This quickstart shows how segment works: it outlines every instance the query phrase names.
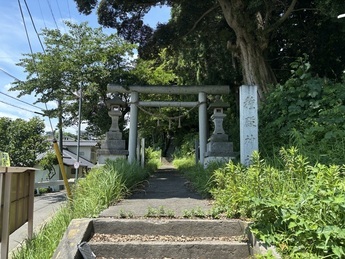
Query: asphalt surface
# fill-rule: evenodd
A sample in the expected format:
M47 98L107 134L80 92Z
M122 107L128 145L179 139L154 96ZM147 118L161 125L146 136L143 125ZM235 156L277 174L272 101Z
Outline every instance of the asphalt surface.
M66 194L64 191L48 193L43 194L34 198L34 217L33 228L35 233L40 230L43 225L50 219L66 200ZM28 238L28 224L26 223L10 235L9 251L13 252L22 244L24 240Z
M147 183L136 191L133 195L110 207L102 212L99 217L110 217L114 218L129 217L138 218L163 214L166 216L182 217L193 212L204 212L205 214L211 210L212 206L209 200L205 199L191 189L190 182L183 177L178 171L171 166L167 165L160 168L157 172L150 176Z

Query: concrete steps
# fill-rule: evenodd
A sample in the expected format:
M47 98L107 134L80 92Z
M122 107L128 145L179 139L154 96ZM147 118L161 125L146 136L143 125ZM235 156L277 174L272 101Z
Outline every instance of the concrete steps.
M57 249L53 258L85 258L76 250L76 245L82 241L86 241L88 246L97 258L206 258L223 258L232 259L249 258L251 254L251 249L245 233L247 226L244 222L237 220L208 220L204 219L200 220L186 219L98 219L88 220L84 219L78 220L73 220L65 234L64 238Z

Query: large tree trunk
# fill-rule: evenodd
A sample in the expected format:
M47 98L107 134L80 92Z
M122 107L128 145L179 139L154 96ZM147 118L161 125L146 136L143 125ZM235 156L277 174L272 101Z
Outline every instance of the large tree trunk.
M241 63L244 84L251 85L257 85L258 87L260 98L263 98L263 94L268 91L268 85L276 83L276 78L270 66L265 59L265 54L268 44L268 35L264 33L261 27L259 17L251 17L245 10L245 5L242 0L218 0L222 9L225 18L228 24L234 31L236 35L236 43L227 45L237 54Z

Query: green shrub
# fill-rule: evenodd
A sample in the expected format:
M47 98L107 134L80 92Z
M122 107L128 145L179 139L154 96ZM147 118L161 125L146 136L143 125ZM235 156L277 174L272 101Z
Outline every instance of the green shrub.
M174 159L173 164L191 183L193 188L200 194L205 197L210 197L210 191L212 188L212 181L210 181L216 168L220 168L223 163L215 162L211 163L205 168L200 163L196 164L195 158L194 156L184 157L185 158Z
M254 154L251 165L247 168L239 164L229 163L224 167L217 170L214 175L214 187L211 192L215 198L216 208L230 217L249 217L254 222L250 227L258 238L267 243L275 245L284 254L288 254L288 258L318 258L322 257L333 258L345 258L345 191L344 168L334 165L329 166L318 163L312 166L308 163L307 159L300 155L295 148L286 149L282 148L280 153L281 161L275 161L274 167L261 159L258 154Z
M271 156L278 147L293 145L297 147L303 155L307 157L312 163L319 162L329 164L335 163L340 165L344 163L345 147L343 144L345 141L345 98L344 83L335 83L330 80L313 76L311 72L311 65L306 61L307 57L297 59L297 60L291 64L292 73L291 78L281 85L276 86L266 97L259 110L259 117L260 149L263 155Z
M155 171L157 168L161 166L161 150L156 150L151 147L149 147L145 149L145 167L151 172Z

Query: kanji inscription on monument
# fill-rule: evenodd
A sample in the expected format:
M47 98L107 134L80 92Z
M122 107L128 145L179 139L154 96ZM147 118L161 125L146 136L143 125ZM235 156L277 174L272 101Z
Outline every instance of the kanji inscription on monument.
M249 165L251 159L252 153L258 149L258 113L257 90L257 86L250 86L242 85L240 88L240 147L240 151L241 163L245 165Z

